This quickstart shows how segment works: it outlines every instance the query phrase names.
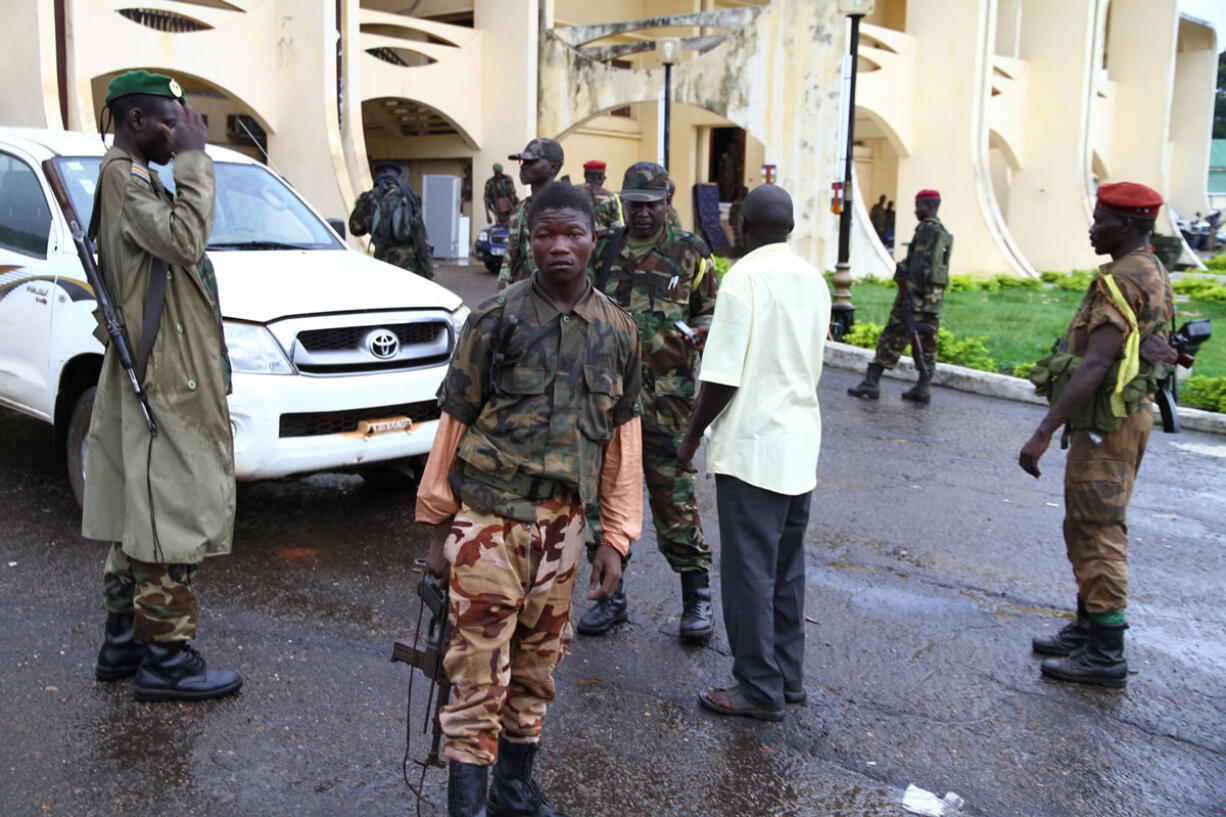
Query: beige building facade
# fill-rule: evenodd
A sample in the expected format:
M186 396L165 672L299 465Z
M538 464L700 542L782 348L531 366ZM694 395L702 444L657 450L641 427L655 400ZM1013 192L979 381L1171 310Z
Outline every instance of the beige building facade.
M463 191L453 216L471 219L471 237L486 224L480 193L495 161L517 170L508 157L536 135L560 138L568 157L563 172L579 183L584 160L604 159L613 190L630 163L661 158L664 74L656 41L678 37L683 51L671 71L669 161L683 223L693 226L692 184L714 185L725 213L740 190L764 183L767 171L792 193L797 205L796 247L823 268L834 268L839 218L830 210L831 185L842 177L843 70L851 28L834 0L211 0L28 0L0 5L5 30L31 32L0 54L10 86L0 100L0 124L95 131L107 83L121 71L139 67L173 74L209 123L210 139L265 159L328 217L345 216L357 195L371 184L370 160L396 159L417 191L428 174L458 177ZM1173 218L1209 210L1206 185L1217 58L1217 36L1211 25L1179 14L1177 0L880 0L862 22L855 114L852 273L887 275L915 225L911 202L916 190L934 186L943 192L942 218L955 235L954 273L1028 275L1095 265L1086 238L1097 184L1127 179L1152 185L1168 199L1157 230L1178 236ZM896 245L888 249L869 225L868 206L883 195L897 204Z

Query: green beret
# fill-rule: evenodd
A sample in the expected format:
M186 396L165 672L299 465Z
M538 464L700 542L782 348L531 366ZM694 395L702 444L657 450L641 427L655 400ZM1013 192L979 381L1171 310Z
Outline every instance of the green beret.
M141 69L121 74L110 82L105 100L108 104L117 98L133 94L145 94L172 98L178 100L182 105L187 103L182 89L175 79L165 75L155 74Z

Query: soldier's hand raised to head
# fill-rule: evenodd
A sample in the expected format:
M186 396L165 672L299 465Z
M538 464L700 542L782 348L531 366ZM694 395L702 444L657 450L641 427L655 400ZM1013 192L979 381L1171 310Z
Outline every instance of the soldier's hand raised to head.
M187 106L183 106L181 115L173 132L172 149L175 154L193 150L204 150L207 139L207 125L199 113Z

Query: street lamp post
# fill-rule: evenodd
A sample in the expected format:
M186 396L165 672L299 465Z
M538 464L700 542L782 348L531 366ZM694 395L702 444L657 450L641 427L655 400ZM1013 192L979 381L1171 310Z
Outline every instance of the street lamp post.
M855 98L858 52L859 29L861 17L872 14L876 0L837 0L840 13L850 17L851 23L847 97L846 141L841 194L838 255L835 273L832 282L834 286L831 321L832 333L839 340L854 323L855 308L851 301L850 242L852 202L852 175L854 144Z
M663 134L663 165L666 170L670 170L671 112L671 73L672 67L679 59L681 48L680 38L662 38L656 41L656 49L658 57L664 67L665 74L664 91Z

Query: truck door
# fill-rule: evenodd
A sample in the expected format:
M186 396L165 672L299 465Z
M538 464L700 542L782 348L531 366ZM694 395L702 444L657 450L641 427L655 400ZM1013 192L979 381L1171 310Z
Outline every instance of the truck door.
M58 294L55 265L56 254L52 239L52 209L34 165L11 153L0 150L0 401L50 421L57 384L49 383L48 358L52 310Z

